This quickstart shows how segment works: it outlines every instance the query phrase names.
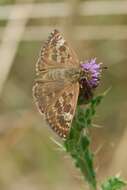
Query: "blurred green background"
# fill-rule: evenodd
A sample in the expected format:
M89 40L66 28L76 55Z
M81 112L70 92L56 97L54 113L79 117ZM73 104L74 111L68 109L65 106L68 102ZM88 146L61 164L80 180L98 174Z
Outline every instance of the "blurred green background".
M127 180L127 168L126 164L127 156L127 132L126 128L127 124L127 1L110 0L100 1L59 0L36 0L32 1L20 0L0 0L0 190L40 190L44 189L61 190L70 190L87 189L87 186L82 179L78 170L74 168L74 165L69 157L64 152L60 151L51 139L51 137L61 141L50 129L38 112L33 102L31 89L35 74L35 64L41 47L51 31L55 28L59 29L74 48L78 55L80 60L85 60L89 58L96 57L99 62L103 62L108 68L104 73L102 78L102 82L96 93L102 92L107 88L111 87L110 91L98 108L94 123L102 127L94 128L91 133L93 143L92 146L93 150L96 154L95 163L98 179L102 181L105 177L119 173Z

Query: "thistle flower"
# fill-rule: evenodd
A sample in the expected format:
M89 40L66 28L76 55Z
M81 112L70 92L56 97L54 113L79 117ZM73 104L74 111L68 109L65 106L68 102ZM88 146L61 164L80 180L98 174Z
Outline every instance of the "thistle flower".
M79 101L81 104L88 103L93 97L93 90L99 85L101 76L102 68L100 63L96 63L96 59L92 59L88 61L85 61L87 62L81 64L82 72L83 70L82 76L79 82L80 84L80 92Z
M81 68L82 68L84 72L84 76L82 80L81 78L81 82L82 84L84 80L86 84L86 81L91 89L96 88L99 84L101 75L101 71L102 71L101 65L100 63L96 63L96 58L93 59L90 59L92 60L86 62L86 63L81 64Z

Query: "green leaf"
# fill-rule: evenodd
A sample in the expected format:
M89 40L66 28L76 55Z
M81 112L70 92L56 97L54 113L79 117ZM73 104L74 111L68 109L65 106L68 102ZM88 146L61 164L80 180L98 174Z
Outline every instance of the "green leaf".
M81 172L84 177L88 182L90 186L90 189L96 190L96 175L94 169L93 158L93 154L90 148L91 139L90 138L88 131L89 129L92 125L92 119L96 112L96 108L101 102L104 96L104 94L94 97L88 105L86 108L86 106L84 107L81 105L77 106L76 112L68 138L65 141L65 148L68 153L70 153L71 156L74 160L75 166L79 168Z
M127 184L125 181L123 181L120 177L114 176L116 177L112 177L110 178L101 185L101 190L120 190L126 186Z
M84 149L85 151L88 147L90 143L90 140L88 136L83 136L80 140L80 146L82 151L84 152Z

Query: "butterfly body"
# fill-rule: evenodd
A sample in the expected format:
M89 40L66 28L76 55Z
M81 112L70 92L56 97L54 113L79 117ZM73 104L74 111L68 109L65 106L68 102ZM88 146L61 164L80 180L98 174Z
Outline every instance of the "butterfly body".
M60 81L66 83L70 82L71 83L78 82L80 79L82 75L82 71L80 67L76 67L78 68L60 68L50 69L46 71L41 72L36 78L36 82L39 81L43 83L43 82L54 81Z

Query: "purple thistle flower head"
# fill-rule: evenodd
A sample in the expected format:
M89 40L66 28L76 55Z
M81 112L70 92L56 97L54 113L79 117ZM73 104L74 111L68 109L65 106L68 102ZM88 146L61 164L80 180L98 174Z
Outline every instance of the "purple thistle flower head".
M96 58L95 58L93 59L92 59L86 62L87 63L83 63L82 62L81 67L84 73L84 77L83 78L85 79L81 79L81 84L83 84L83 81L88 83L88 84L91 89L96 88L99 84L101 75L101 71L102 71L101 65L100 63L96 63Z

